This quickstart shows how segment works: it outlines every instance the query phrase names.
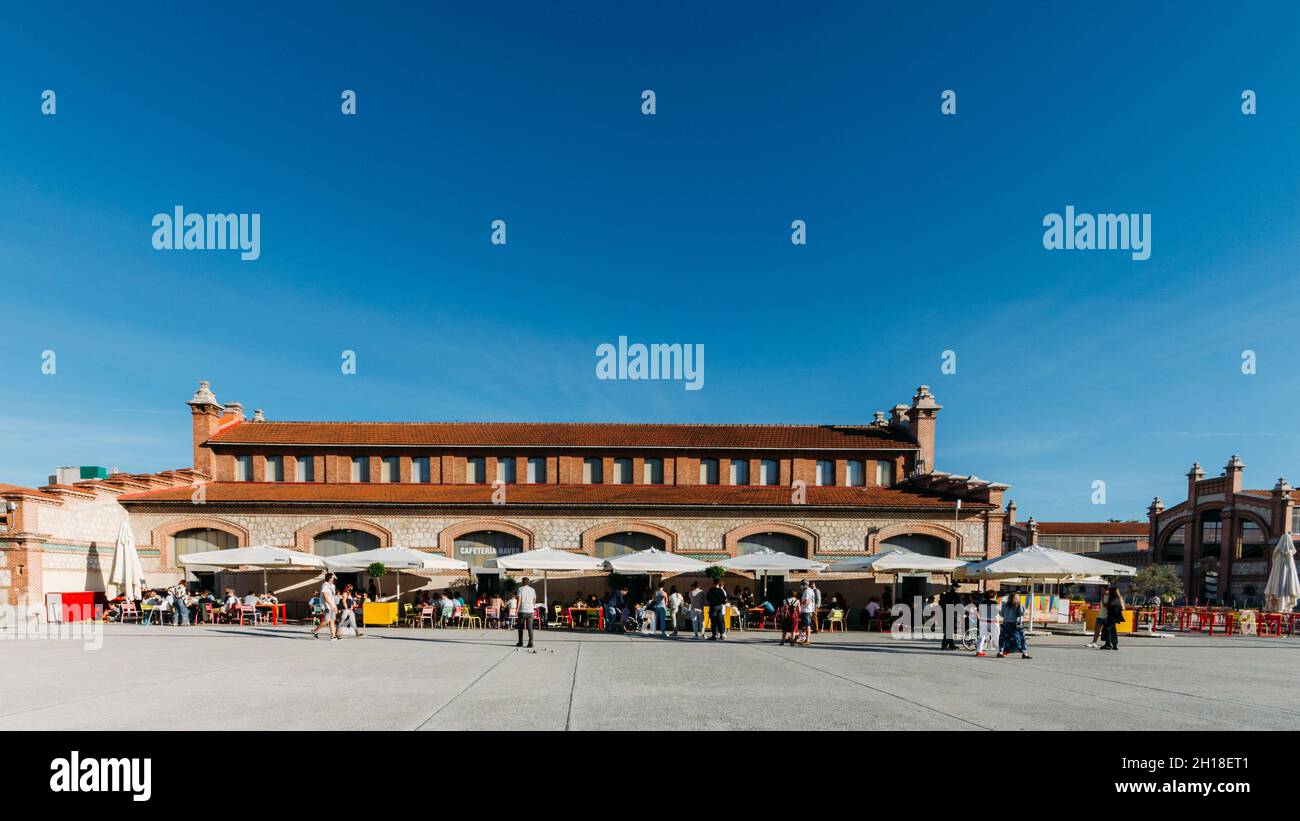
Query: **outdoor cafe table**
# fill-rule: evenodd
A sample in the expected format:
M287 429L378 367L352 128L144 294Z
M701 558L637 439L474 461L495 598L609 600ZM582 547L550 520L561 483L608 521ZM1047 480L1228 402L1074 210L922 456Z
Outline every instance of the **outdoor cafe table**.
M589 626L591 621L595 621L598 629L604 630L604 608L587 608L571 607L567 611L570 617L570 622L572 626L577 626L576 622L580 619Z
M1286 634L1295 635L1296 620L1300 620L1300 613L1292 612L1288 613L1266 612L1261 612L1257 618L1260 625L1258 635L1281 635ZM1287 625L1284 631L1283 624ZM1268 624L1268 628L1263 627Z
M255 606L258 610L270 610L271 622L274 625L284 622L287 622L286 607L285 603L269 604L262 604L260 603Z

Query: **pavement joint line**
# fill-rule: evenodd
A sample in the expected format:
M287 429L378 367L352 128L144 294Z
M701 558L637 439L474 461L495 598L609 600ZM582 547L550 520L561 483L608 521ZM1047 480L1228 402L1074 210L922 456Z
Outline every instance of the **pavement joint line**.
M438 714L462 695L467 692L508 658L514 655L517 648L510 648L498 661L493 664L439 707L425 719L413 729L417 731L424 727L428 723Z
M573 700L575 695L578 669L582 649L584 642L579 641L578 645L573 668L567 713L566 718L565 731L569 731L571 727Z
M816 667L801 661L795 660L759 647L753 647L756 651L821 673L882 694L933 712L959 722L984 730L992 730L993 728L985 726L973 721L953 715L937 708L906 698L902 696L831 671Z

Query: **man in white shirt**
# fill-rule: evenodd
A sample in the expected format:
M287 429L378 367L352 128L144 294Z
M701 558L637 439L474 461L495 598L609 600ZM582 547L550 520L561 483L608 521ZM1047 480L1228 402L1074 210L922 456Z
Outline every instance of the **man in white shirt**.
M816 607L817 595L807 579L802 582L802 591L800 597L800 630L803 636L801 643L805 645L810 644L810 638L812 627L816 614Z
M679 620L684 600L683 596L674 585L669 596L669 608L672 627L672 631L671 635L675 637L679 635Z
M528 649L534 648L533 620L536 609L537 592L530 586L530 581L529 577L524 577L520 586L516 589L514 599L517 604L518 616L517 620L518 638L516 647L523 647L523 633L526 625L528 632Z
M328 625L330 640L338 640L337 629L337 617L338 603L334 585L335 574L327 573L320 590L320 597L323 607L323 611L320 623L315 626L312 631L313 638L318 638L318 632L322 624Z
M243 604L249 606L254 606L260 603L259 597L254 592L250 591L243 599Z

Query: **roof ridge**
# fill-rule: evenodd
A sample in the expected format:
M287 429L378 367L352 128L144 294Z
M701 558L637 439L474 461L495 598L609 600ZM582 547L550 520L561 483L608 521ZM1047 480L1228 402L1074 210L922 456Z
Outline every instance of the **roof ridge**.
M878 428L871 423L775 423L753 422L666 422L527 421L433 420L409 421L353 420L328 420L324 421L306 420L268 420L255 424L262 425L303 424L324 425L509 425L532 426L557 425L611 426L622 425L680 427L765 427L788 428ZM887 426L878 429L888 430Z

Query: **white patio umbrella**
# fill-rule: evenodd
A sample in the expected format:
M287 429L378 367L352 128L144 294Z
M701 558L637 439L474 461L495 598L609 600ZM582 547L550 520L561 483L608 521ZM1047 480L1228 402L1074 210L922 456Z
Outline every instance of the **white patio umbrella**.
M386 568L395 570L412 569L458 571L468 571L469 567L467 562L438 554L395 546L325 557L326 566L337 569L364 570L374 563L382 563ZM396 577L398 602L401 594L400 572Z
M1070 578L1094 575L1111 576L1134 576L1135 570L1131 567L1031 544L1025 547L997 557L979 562L971 563L957 571L956 575L960 577L987 580L1009 580L1013 578L1028 580L1030 584L1030 619L1029 632L1033 632L1035 605L1033 594L1034 580L1050 580L1059 582Z
M263 570L265 593L267 586L267 570L272 569L309 569L327 567L321 556L267 545L185 554L177 560L187 567L207 567L233 569L246 568Z
M119 595L130 601L140 600L145 581L142 565L138 553L133 533L128 522L124 520L120 525L116 540L113 566L111 572L109 583L117 587Z
M649 548L604 560L605 568L613 572L626 575L641 574L649 575L703 572L709 565L703 562L689 557Z
M768 549L765 549L728 558L714 564L726 569L753 572L755 576L765 578L773 573L784 574L791 571L820 571L827 567L826 563L819 562Z
M603 571L605 567L605 560L580 553L549 548L527 550L507 556L500 556L491 561L498 568L508 570L530 570L542 572L544 585L544 605L549 606L547 579L549 571Z
M1274 612L1290 612L1300 598L1300 578L1298 578L1295 560L1296 549L1289 533L1284 533L1280 538L1274 550L1270 566L1270 573L1264 590L1266 608Z
M939 573L951 573L967 565L965 561L921 554L906 549L896 549L888 552L874 554L862 557L833 562L826 568L826 572L872 572L893 574L934 572Z

